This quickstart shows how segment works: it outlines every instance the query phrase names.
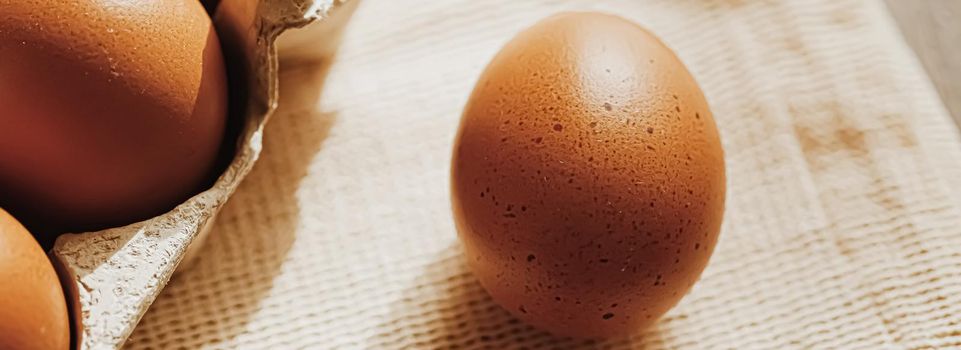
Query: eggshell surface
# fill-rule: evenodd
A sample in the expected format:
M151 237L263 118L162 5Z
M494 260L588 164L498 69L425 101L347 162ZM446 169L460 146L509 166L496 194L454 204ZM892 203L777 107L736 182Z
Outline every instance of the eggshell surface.
M66 302L63 291L54 268L41 248L28 231L15 219L0 208L0 349L45 350L68 349L70 340L70 332Z
M473 272L494 300L524 321L559 335L578 337L606 337L627 335L645 328L675 305L697 280L712 253L720 228L725 200L725 169L720 140L710 109L697 83L674 53L648 31L620 17L594 13L564 13L547 18L515 37L498 53L480 77L464 111L452 158L452 202L455 221Z
M193 0L102 1L84 0L50 1L24 0L0 4L0 166L0 203L36 234L46 235L66 231L77 232L127 224L164 213L212 181L212 172L225 129L226 107L226 78L218 39L200 2Z

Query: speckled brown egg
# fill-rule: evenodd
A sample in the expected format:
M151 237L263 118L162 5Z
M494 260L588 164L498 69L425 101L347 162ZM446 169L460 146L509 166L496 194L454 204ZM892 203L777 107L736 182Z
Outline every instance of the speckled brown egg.
M455 221L472 270L494 300L524 321L559 335L578 337L606 337L630 334L649 325L675 305L695 283L711 256L721 224L725 197L725 173L723 153L711 111L695 80L673 52L647 30L620 17L593 13L566 13L547 18L513 38L496 56L481 76L465 109L454 149L452 169L452 201Z
M83 231L127 224L163 213L211 184L216 160L225 131L227 104L227 80L218 38L205 11L197 0L103 1L85 0L20 0L0 3L0 200L0 204L20 219L39 238L48 242L53 234L65 231Z

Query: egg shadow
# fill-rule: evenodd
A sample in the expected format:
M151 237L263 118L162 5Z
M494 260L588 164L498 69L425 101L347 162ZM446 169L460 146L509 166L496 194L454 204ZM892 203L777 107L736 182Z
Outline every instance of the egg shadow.
M644 349L649 345L663 343L657 325L634 336L627 338L600 340L585 340L559 337L535 328L514 317L491 298L469 269L459 242L455 242L438 254L436 258L424 268L423 273L412 281L412 285L401 293L401 298L394 302L386 319L378 327L378 332L369 345L375 348L386 349L428 348L434 349Z
M265 127L262 153L259 160L221 212L205 244L198 252L197 260L186 271L178 271L155 301L125 344L125 348L192 348L224 342L249 332L247 325L253 314L260 309L260 302L272 288L272 283L295 240L295 233L300 221L300 209L296 193L302 179L307 176L311 160L320 150L336 117L336 113L320 113L317 105L330 64L330 60L312 62L300 62L296 65L281 64L279 78L280 99L278 108Z

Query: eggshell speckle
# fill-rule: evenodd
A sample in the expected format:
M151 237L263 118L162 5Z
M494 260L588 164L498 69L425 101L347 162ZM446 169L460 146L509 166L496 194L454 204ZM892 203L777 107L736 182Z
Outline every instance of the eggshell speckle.
M577 337L606 337L630 334L649 325L675 305L696 281L710 258L721 224L725 194L724 156L710 109L695 80L671 50L646 30L620 17L593 13L566 13L547 18L514 38L499 52L481 76L464 111L454 151L452 169L452 201L455 220L473 272L495 300L519 318L556 334Z

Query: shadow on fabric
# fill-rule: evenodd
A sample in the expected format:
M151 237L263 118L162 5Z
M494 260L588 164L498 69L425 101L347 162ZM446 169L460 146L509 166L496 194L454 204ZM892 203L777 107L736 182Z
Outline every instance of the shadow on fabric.
M660 340L657 326L629 339L587 340L558 337L532 327L515 318L493 301L470 271L464 258L463 249L458 241L438 254L434 261L426 266L423 272L393 305L385 321L378 326L378 334L367 344L375 348L391 349L412 348L453 349L591 349L596 348L643 349L645 344L657 344Z
M315 63L281 67L279 108L265 127L263 152L258 162L225 207L192 269L176 274L145 316L126 344L126 348L136 349L140 343L147 347L166 344L171 348L191 348L223 342L249 333L248 322L261 307L261 301L273 287L273 281L295 240L295 232L301 218L296 192L302 179L306 176L311 159L318 153L336 117L335 113L321 113L316 106L331 61Z

